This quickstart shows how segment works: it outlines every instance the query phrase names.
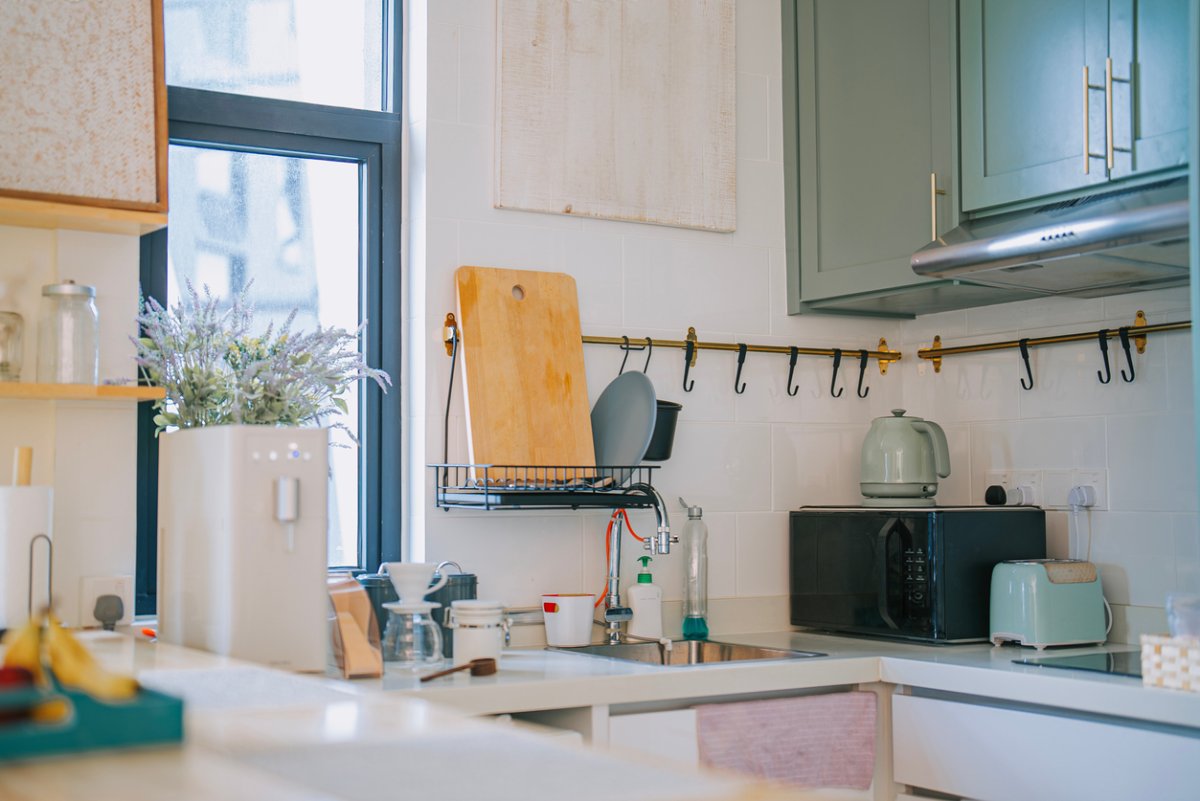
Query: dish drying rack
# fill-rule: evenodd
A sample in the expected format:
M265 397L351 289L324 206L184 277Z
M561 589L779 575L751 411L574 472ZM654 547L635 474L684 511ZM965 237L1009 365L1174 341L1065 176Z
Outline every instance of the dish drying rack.
M434 483L435 504L440 509L467 508L483 510L504 509L582 509L651 508L655 498L634 489L637 484L650 485L657 465L615 466L574 466L570 465L540 466L442 463L429 465Z

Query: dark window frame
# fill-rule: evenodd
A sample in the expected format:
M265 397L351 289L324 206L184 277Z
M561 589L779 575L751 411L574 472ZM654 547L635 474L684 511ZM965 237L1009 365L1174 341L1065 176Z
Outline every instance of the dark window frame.
M371 382L365 382L360 492L361 496L360 564L347 567L368 569L401 558L401 386L402 282L400 253L402 124L399 93L401 21L394 2L385 3L384 111L350 109L180 87L167 87L170 143L274 155L339 160L360 164L361 220L361 273L360 311L368 322L364 343L368 363L388 371L394 383L386 395ZM138 417L137 482L136 614L153 614L156 609L157 557L157 485L158 453L151 404L141 404ZM165 302L168 228L141 237L140 278L143 295Z

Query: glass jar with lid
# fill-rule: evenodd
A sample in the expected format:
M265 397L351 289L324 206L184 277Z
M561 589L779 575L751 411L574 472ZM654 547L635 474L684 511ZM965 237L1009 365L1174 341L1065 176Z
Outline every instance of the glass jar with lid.
M24 324L22 316L16 312L0 311L0 381L9 381L14 382L19 381L23 358L23 334Z
M46 383L98 384L99 344L98 314L95 303L95 288L69 280L62 283L46 285L42 289L42 306L38 329L38 350L37 373L38 381Z

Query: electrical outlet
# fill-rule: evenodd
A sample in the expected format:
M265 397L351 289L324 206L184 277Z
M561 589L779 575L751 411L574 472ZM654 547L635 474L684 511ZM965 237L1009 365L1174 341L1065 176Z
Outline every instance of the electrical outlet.
M1108 509L1107 482L1107 470L1100 469L1096 470L1076 470L1072 472L1072 486L1093 486L1095 493L1095 503L1092 510L1104 510Z
M982 498L984 493L988 487L995 485L1001 486L1007 490L1012 487L1012 475L1011 471L1003 470L990 470L985 472L985 483L983 488L981 488L979 497Z
M1068 495L1071 488L1076 485L1073 471L1068 469L1043 471L1043 485L1044 495L1043 508L1064 509L1068 508Z
M133 592L133 576L98 576L98 577L81 577L80 608L79 619L84 627L93 627L101 624L93 614L97 598L109 594L121 597L124 607L123 616L116 624L121 625L132 624L134 603Z
M1041 505L1045 499L1042 489L1042 472L1037 470L1013 470L1011 478L1013 488L1021 487L1030 489L1033 497L1025 499L1026 505Z
M1023 499L1025 505L1040 505L1045 497L1042 488L1042 472L1037 470L995 470L985 472L985 486L999 485L1009 493L1018 488L1025 488L1029 490L1029 497Z

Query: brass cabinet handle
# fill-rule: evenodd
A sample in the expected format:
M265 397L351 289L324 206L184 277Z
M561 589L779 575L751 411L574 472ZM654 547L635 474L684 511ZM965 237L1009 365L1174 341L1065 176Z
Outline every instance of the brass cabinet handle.
M1112 85L1113 81L1112 68L1112 58L1108 57L1105 64L1105 91L1106 113L1106 162L1108 170L1112 170L1114 166L1113 125L1113 100Z
M946 190L937 188L936 173L931 171L930 182L931 222L931 241L935 241L938 237L937 226L937 195L946 195Z
M1131 83L1132 77L1122 78L1114 76L1111 57L1107 57L1106 62L1105 92L1106 96L1106 161L1109 172L1113 170L1115 162L1114 152L1132 153L1131 148L1115 146L1114 140L1113 83Z
M1088 68L1085 64L1083 67L1083 119L1084 157L1084 174L1090 174L1090 161L1091 157L1090 146L1089 92L1090 92L1089 72Z
M1107 80L1105 85L1094 85L1089 82L1089 68L1085 64L1082 69L1083 81L1083 127L1084 149L1084 174L1090 174L1090 159L1095 158L1105 158L1110 170L1112 165L1112 157L1111 152L1098 154L1090 152L1090 98L1089 91L1094 90L1104 90L1106 95L1108 134L1108 141L1111 142L1112 113L1111 98L1111 82ZM1111 77L1110 67L1107 74Z

